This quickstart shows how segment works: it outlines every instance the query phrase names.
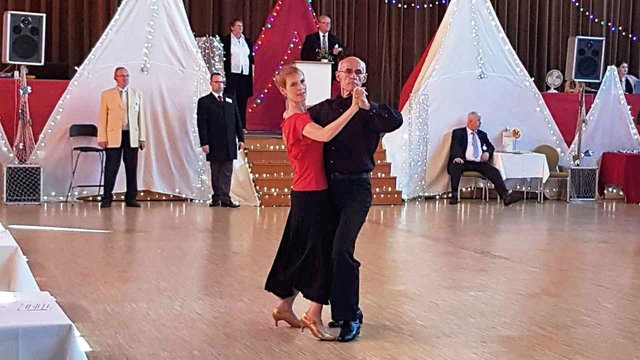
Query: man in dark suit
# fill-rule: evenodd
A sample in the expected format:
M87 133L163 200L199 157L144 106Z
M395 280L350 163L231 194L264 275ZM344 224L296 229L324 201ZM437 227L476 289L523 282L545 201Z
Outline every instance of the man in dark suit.
M343 45L340 40L334 35L329 33L331 29L331 19L326 15L321 15L318 19L318 32L307 35L304 41L301 51L301 60L312 61L317 61L323 58L333 62L332 69L332 77L337 69L337 65L344 53Z
M235 18L229 23L231 33L222 38L224 54L224 69L227 82L227 89L236 99L241 118L242 128L246 130L246 115L247 101L253 94L253 78L254 66L253 45L250 39L243 35L243 24L242 20Z
M454 129L452 133L450 152L447 170L451 178L451 185L452 195L449 204L458 204L458 189L461 176L464 171L475 171L480 173L493 183L496 191L503 199L505 205L510 205L520 200L518 196L507 190L501 175L499 171L488 162L492 159L495 148L484 131L479 130L481 123L481 116L476 112L470 112L467 116L467 123L466 127Z
M224 207L236 208L240 205L234 203L229 196L233 166L233 160L237 158L237 149L244 150L244 135L237 105L234 96L223 94L225 79L220 73L213 73L210 79L211 93L199 99L197 107L197 119L198 131L201 147L210 163L211 171L211 183L213 191L211 207L219 206ZM240 143L235 143L237 138Z

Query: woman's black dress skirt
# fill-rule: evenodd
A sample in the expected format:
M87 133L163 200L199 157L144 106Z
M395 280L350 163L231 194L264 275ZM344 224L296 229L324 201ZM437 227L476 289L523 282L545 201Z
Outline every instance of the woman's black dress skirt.
M332 246L335 229L328 191L291 191L291 206L281 242L266 282L265 289L283 299L294 295L296 290L300 291L307 300L323 304L328 304L331 286L332 266Z

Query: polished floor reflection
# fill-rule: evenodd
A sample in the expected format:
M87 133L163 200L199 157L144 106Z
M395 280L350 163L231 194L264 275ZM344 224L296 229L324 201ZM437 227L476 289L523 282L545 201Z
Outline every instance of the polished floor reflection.
M94 349L90 359L563 359L623 360L640 359L640 206L613 202L567 204L551 200L542 205L530 201L507 207L492 202L468 201L453 207L442 201L427 201L392 207L372 207L355 252L361 263L361 306L366 317L361 338L353 343L319 343L308 334L284 327L274 328L270 314L276 299L262 290L289 208L209 208L204 204L173 202L148 202L140 209L125 208L118 202L110 209L100 210L96 204L29 206L0 206L0 221L5 225L33 225L110 231L104 233L15 228L10 229L22 249L41 288L51 292ZM301 298L296 307L301 314L307 303Z

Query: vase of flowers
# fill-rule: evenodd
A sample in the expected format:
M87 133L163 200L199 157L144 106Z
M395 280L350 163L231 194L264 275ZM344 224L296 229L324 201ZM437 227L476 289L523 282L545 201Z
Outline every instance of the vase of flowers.
M511 130L512 135L514 140L513 143L513 149L515 152L516 148L517 140L521 138L522 134L520 129L516 127Z
M330 52L326 51L322 49L318 49L316 50L317 56L317 60L323 62L329 62L333 60L333 54Z

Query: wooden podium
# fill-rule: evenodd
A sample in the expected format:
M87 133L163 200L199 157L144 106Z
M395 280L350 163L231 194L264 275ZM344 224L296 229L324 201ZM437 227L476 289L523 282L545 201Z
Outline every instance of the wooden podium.
M295 61L294 65L300 69L304 73L307 86L307 94L306 103L307 107L314 105L331 97L331 82L333 78L332 69L332 62L310 61Z

